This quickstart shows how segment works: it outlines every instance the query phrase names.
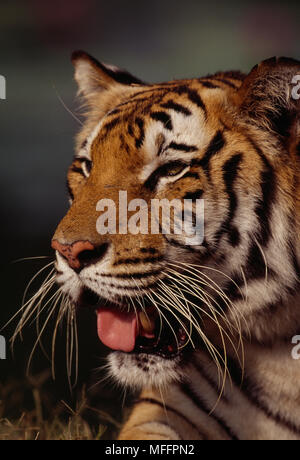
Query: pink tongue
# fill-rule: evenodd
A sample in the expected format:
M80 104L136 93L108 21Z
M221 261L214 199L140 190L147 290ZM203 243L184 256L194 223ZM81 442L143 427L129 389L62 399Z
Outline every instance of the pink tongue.
M120 350L126 352L130 352L134 350L136 338L138 334L137 331L137 319L135 313L121 312L117 310L101 308L97 312L97 323L98 335L101 341L108 347L115 350Z

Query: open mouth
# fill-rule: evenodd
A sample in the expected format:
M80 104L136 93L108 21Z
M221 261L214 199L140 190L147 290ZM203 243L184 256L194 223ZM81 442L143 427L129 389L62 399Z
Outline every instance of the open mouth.
M142 308L139 304L134 308L132 304L129 306L124 302L120 304L109 302L103 299L99 301L99 297L92 293L91 291L85 290L82 296L84 303L93 306L97 315L97 328L98 336L102 343L112 350L117 350L126 353L144 353L157 355L165 359L172 359L179 355L183 350L186 350L188 341L188 332L184 325L169 318L167 320L165 311L162 317L155 306L149 304L149 300Z

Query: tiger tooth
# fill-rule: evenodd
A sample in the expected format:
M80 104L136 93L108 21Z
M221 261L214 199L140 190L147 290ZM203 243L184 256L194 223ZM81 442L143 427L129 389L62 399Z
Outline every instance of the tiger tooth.
M155 329L155 320L149 317L146 313L140 311L139 316L140 323L143 329L146 333L152 333Z

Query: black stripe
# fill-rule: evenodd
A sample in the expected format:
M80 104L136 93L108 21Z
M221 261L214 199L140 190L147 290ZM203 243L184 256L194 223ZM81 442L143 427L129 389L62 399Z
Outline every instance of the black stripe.
M258 234L258 241L262 246L266 246L270 239L272 233L271 228L271 224L272 206L276 199L276 179L275 172L271 164L262 151L252 139L248 136L249 141L262 161L264 166L264 170L261 174L261 178L260 182L261 186L261 198L255 209L255 212L259 221L260 231Z
M227 312L230 306L230 302L235 302L239 300L244 300L243 293L242 295L241 289L245 283L244 279L239 275L235 275L225 286L222 290L223 295L219 294L216 300L216 309L222 313Z
M236 226L232 225L230 229L229 239L231 244L233 247L237 247L240 243L241 237L240 238L240 233Z
M167 148L168 148L184 152L188 153L197 151L199 149L195 146L191 145L189 145L182 143L171 142L168 146Z
M166 92L170 91L170 89L164 86L159 87L159 86L157 87L153 87L149 89L140 91L135 93L135 94L130 97L130 101L133 101L137 99L139 100L138 97L145 94L152 93L154 96L156 91L162 92ZM127 103L126 101L125 103ZM148 98L147 99L148 101Z
M197 426L192 422L183 414L177 410L173 408L168 405L164 404L157 400L152 398L140 398L134 402L134 405L137 405L141 403L146 403L159 406L160 407L165 411L166 410L173 413L184 420L185 422L191 426L194 430L198 432L199 435L202 439L204 436L202 432L201 434Z
M178 81L173 83L165 84L165 86L151 88L151 89L144 90L134 94L129 100L122 103L116 107L120 107L134 102L139 103L143 101L148 101L152 102L151 99L155 100L157 102L161 99L167 94L173 91L180 95L184 94L188 96L189 100L203 110L206 117L207 111L205 105L197 91L192 89L185 85L178 85ZM214 84L203 82L203 86L206 86L212 88ZM149 97L138 97L150 93ZM158 94L155 93L158 92Z
M140 148L142 145L144 141L145 136L144 127L144 120L138 117L135 121L136 121L136 123L139 128L140 132L139 136L136 140L135 142L136 148Z
M88 173L90 173L92 168L92 161L88 159L85 159L84 164L85 162L86 169Z
M161 107L168 109L171 109L179 113L181 113L185 115L185 116L189 116L192 115L192 112L188 109L182 105L171 100L170 99L167 103L161 104Z
M154 263L159 262L163 260L163 256L159 256L160 257L137 258L128 258L120 259L112 264L115 266L125 264L130 264L149 263Z
M261 189L261 197L254 210L258 220L258 227L256 233L256 237L257 241L253 241L249 248L247 259L244 270L247 280L257 280L266 276L266 263L261 250L258 246L266 247L272 235L271 225L272 207L276 197L276 179L274 169L262 151L250 137L246 137L263 163L264 169L261 173L260 185ZM274 277L275 275L274 271L269 268L268 271L268 276Z
M258 240L261 245L266 246L270 239L272 233L271 226L271 217L272 205L275 200L275 187L276 189L275 178L271 167L267 170L261 173L261 186L262 198L255 208L255 212L258 218L260 225L261 231Z
M250 247L247 257L246 264L244 268L244 272L247 279L247 281L260 279L266 277L266 262L263 256L262 251L259 247L256 242L253 242ZM273 277L275 274L272 269L268 267L268 278Z
M109 116L117 114L120 114L121 110L118 108L116 108L112 110L106 115Z
M299 142L296 148L296 152L300 159L300 142Z
M158 252L158 249L157 249L153 247L149 247L145 248L140 248L140 252L145 253L147 253L154 254Z
M122 273L114 274L100 273L96 272L95 274L102 277L109 278L128 279L142 279L161 274L161 270L157 270L155 271L139 273Z
M125 138L123 134L121 134L120 137L120 146L123 151L125 150L127 153L128 154L130 153L130 149L128 144L125 140Z
M92 161L84 157L81 157L75 156L74 161L79 161L77 162L83 163L87 161Z
M143 102L149 102L152 100L151 95L148 97L143 97L135 99L131 98L128 100L124 102L117 105L117 109L118 108L122 109L122 113L124 113L127 109L126 107L123 111L123 108L128 105L135 104L135 107L137 104L141 104Z
M188 96L189 100L204 111L205 117L207 114L207 110L205 105L197 91L190 88L186 86L181 86L173 88L173 91L180 95L185 94Z
M82 169L81 168L74 165L72 166L71 167L71 171L77 173L81 174L84 178L86 177Z
M121 118L117 117L115 118L103 126L101 132L103 129L102 139L109 134L112 129L120 123L120 119Z
M246 77L247 75L239 71L228 71L224 72L218 72L215 74L211 74L206 76L205 78L208 79L212 79L221 78L237 80L241 83Z
M210 81L204 80L199 79L198 81L200 84L206 88L211 89L220 89L220 86L219 86L215 84Z
M150 117L154 120L158 121L162 123L166 129L171 130L173 129L172 121L170 116L166 112L160 111L156 111L158 112L152 112L150 115Z
M294 112L292 112L288 109L284 107L280 107L278 103L276 108L275 103L273 107L265 110L265 114L264 115L268 121L271 126L271 130L279 134L284 147L286 148L286 141L290 134L291 127L295 120Z
M239 244L240 240L240 235L238 230L232 223L235 217L236 212L238 205L238 200L236 192L234 191L234 187L238 174L243 157L242 153L238 153L225 162L223 169L223 177L225 184L227 194L229 198L229 208L228 215L226 219L222 224L220 229L215 237L218 243L223 234L228 234L231 245L235 247Z
M225 74L225 76L232 79L237 80L241 82L245 79L246 75L243 73L239 71L226 71Z
M183 197L183 199L190 199L194 200L201 199L203 195L204 191L201 189L199 189L192 192L187 192Z
M189 100L195 104L204 111L205 115L207 112L206 107L200 96L197 92L196 90L189 89L188 92L188 96Z
M185 84L185 80L175 80L173 81L167 82L149 87L148 86L149 89L142 90L137 92L133 95L132 95L130 99L133 100L137 97L144 94L151 93L155 96L157 96L156 91L160 93L167 93L172 91L177 92L177 89L180 88L181 94L185 92L182 88L188 88ZM162 94L159 95L162 96Z
M202 159L200 160L194 159L192 163L193 166L193 164L201 166L207 174L210 179L210 162L213 157L225 146L225 140L222 131L218 130L217 132L211 141Z
M229 80L223 77L214 77L214 79L221 82L226 85L232 87L230 88L238 89L238 87Z
M207 405L201 397L197 394L195 392L188 383L184 383L180 385L180 387L181 391L193 402L196 407L197 407L205 413L211 418L215 420L226 433L232 440L238 440L238 438L234 432L233 431L222 418L216 415L215 412L213 414L211 411L207 406Z
M267 407L265 402L263 400L263 390L257 383L252 381L248 375L244 371L243 374L239 365L231 358L227 356L227 362L229 373L235 385L239 387L243 394L248 400L252 404L258 409L264 413L267 417L271 419L276 423L288 429L298 435L300 435L300 428L291 421L288 420L281 415L273 412L271 408Z
M132 137L134 137L134 133L133 128L131 124L129 124L127 130L128 134Z

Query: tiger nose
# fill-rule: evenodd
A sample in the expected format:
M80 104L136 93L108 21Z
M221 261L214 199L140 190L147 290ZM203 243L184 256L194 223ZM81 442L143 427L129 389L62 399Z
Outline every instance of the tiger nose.
M77 241L72 244L63 244L56 240L52 240L52 248L58 251L67 261L69 266L77 272L81 271L85 267L94 264L99 261L103 258L108 248L108 243L103 243L102 245L98 246L93 245L90 241Z

